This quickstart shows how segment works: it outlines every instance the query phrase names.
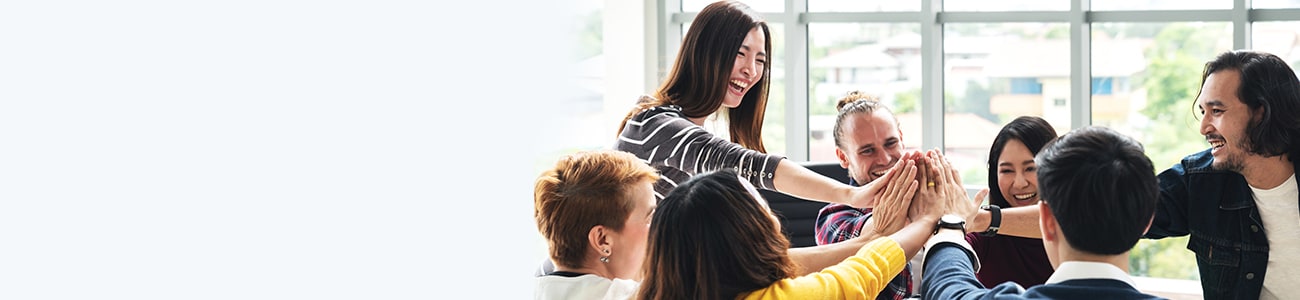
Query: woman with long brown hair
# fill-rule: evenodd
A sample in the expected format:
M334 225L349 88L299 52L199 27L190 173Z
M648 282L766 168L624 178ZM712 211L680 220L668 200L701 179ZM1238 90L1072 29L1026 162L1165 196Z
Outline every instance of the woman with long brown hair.
M807 275L800 276L798 264L787 253L789 242L782 233L780 223L766 202L748 182L729 169L699 175L681 184L660 201L651 221L644 278L636 299L832 299L873 297L882 290L888 280L901 271L909 258L917 253L933 231L939 212L949 206L933 205L919 210L910 223L892 235L876 239L859 248L855 255L842 259L836 264ZM919 187L916 182L909 179L886 183L882 199L911 199ZM909 159L900 165L905 167L904 175L892 179L910 178L916 173L915 160Z
M742 3L734 1L719 1L709 5L698 13L685 36L671 72L653 97L643 97L636 108L623 121L614 149L630 152L660 170L661 178L655 185L656 198L661 198L680 182L684 182L693 175L716 170L731 170L759 188L774 190L811 200L846 204L856 207L872 207L881 188L872 182L861 187L853 187L820 175L780 156L767 154L761 140L762 125L768 96L771 67L768 61L772 50L769 29L758 13ZM704 120L716 113L724 114L728 121L730 140L724 139L702 128Z

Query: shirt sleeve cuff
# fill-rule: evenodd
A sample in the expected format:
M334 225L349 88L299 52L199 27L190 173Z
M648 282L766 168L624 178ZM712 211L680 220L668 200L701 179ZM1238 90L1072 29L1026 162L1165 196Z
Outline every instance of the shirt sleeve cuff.
M966 253L971 260L975 273L980 270L981 264L971 245L965 240L965 235L958 231L954 230L942 230L930 238L925 245L924 249L927 254L937 246L944 244L951 244L960 248Z

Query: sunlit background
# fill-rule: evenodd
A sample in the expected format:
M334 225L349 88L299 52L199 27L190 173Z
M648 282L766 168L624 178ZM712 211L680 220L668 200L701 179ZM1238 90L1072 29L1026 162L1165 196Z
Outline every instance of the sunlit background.
M999 128L1019 115L1041 116L1061 133L1085 125L1108 126L1141 140L1159 172L1175 164L1181 157L1206 148L1192 111L1202 65L1220 52L1240 47L1275 53L1295 67L1300 60L1300 0L1255 0L1250 7L1239 7L1231 0L1093 0L1090 7L1072 7L1069 0L951 0L947 1L757 0L745 2L765 14L773 33L773 80L763 137L769 151L797 161L835 161L829 130L833 124L835 99L853 89L880 96L898 115L907 149L941 148L962 171L964 183L973 187L988 185L985 166L990 145ZM676 55L676 46L694 14L712 0L664 0L635 3L591 0L580 6L580 55L574 59L582 71L581 81L588 94L573 110L581 125L558 152L538 159L539 169L561 154L579 150L609 148L618 123L639 95L652 92ZM1197 298L1181 292L1199 291L1195 261L1183 238L1144 240L1132 251L1131 271L1147 289L1173 292L1167 296ZM926 23L928 12L936 12L934 23ZM1074 62L1089 61L1085 70ZM710 126L725 127L715 120Z

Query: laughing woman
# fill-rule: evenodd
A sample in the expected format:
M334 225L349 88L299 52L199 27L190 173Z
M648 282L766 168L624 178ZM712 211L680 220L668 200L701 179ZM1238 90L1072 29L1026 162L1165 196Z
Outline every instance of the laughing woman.
M614 149L630 152L660 170L661 178L655 187L656 197L660 199L678 184L697 174L724 169L733 171L758 188L775 190L807 199L846 204L856 207L873 207L876 194L882 189L873 184L860 187L853 187L820 175L780 156L767 154L761 140L761 132L769 89L771 46L769 29L758 13L742 3L734 1L719 1L709 5L699 12L685 36L674 66L665 81L653 97L642 97L638 106L623 120ZM702 126L705 120L716 113L727 116L730 141L708 132Z
M1038 183L1034 158L1047 142L1057 137L1057 133L1047 121L1038 117L1024 116L1012 121L1003 127L996 137L990 150L988 165L989 181L989 202L994 209L1036 205L1038 201ZM1001 235L987 235L971 232L966 237L981 261L986 262L977 274L978 279L986 286L991 287L1009 281L1015 282L1026 288L1044 283L1052 274L1054 270L1048 259L1040 239Z

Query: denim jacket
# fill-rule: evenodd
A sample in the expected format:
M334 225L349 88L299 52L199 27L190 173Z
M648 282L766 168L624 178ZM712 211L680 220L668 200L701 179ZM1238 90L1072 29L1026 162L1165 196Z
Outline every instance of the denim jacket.
M1153 223L1145 237L1156 239L1175 236L1190 235L1187 248L1195 253L1205 299L1258 299L1266 271L1269 249L1260 215L1255 205L1250 188L1242 175L1235 172L1212 170L1213 157L1208 149L1186 157L1178 164L1158 175L1160 197Z

